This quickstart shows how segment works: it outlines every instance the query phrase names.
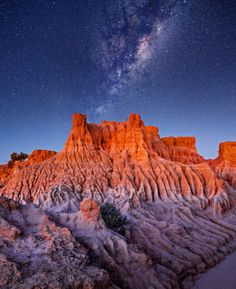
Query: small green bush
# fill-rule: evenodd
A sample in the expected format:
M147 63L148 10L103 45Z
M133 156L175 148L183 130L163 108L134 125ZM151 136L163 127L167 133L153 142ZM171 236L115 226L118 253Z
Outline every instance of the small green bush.
M107 227L113 230L118 231L122 228L122 226L126 224L127 222L127 220L125 216L121 216L123 215L118 211L114 205L107 203L101 207L101 214L104 221Z

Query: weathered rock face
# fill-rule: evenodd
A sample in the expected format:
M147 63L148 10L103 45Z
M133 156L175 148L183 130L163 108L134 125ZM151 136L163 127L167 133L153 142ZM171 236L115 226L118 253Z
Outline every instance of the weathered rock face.
M166 138L161 138L161 141L168 147L168 151L170 156L170 159L173 161L179 162L187 164L195 164L199 163L204 162L204 158L198 154L196 147L196 141L195 137L164 137Z
M225 180L227 180L227 183L231 185L235 190L236 188L236 142L224 142L219 145L219 154L217 158L213 160L208 160L208 162L217 174L220 177Z
M73 123L71 132L63 150L59 153L44 161L34 163L12 173L9 181L5 182L0 190L1 194L22 202L34 202L45 208L61 211L78 211L80 201L85 198L93 198L100 202L111 200L115 202L117 206L125 211L133 207L140 207L142 202L153 203L164 201L180 202L203 209L210 206L217 212L222 212L230 208L230 200L225 180L218 176L208 163L196 152L195 139L190 137L184 138L160 138L156 127L145 126L139 115L131 114L128 120L124 122L109 122L105 121L100 124L88 124L85 115L75 114L73 118Z
M32 164L36 164L40 162L44 161L54 156L55 154L56 156L56 152L55 151L45 150L34 150L29 156L27 162L27 164L32 165Z
M236 142L224 142L219 145L219 154L218 159L223 161L224 160L230 162L231 165L236 165Z
M4 182L8 177L11 173L11 170L8 165L0 165L0 187L2 186Z
M155 150L158 146L158 143L165 151L166 149L160 140L157 127L145 127L139 115L131 114L128 121L119 123L117 122L109 122L105 121L98 125L96 124L88 124L85 115L77 114L73 114L73 124L71 132L63 150L67 153L71 153L75 152L78 153L86 148L105 152L111 157L115 157L118 153L127 152L130 158L137 160L145 160L149 157L147 149L151 149Z
M128 219L123 236L105 227L104 223L97 222L97 226L94 226L94 221L92 227L88 225L87 221L84 223L81 217L81 211L74 213L66 213L56 214L55 219L62 226L68 227L77 238L83 240L86 244L100 260L102 267L107 270L112 281L121 288L128 288L147 289L151 288L160 289L168 288L175 289L183 288L181 285L181 281L188 277L204 271L208 268L213 266L222 260L226 254L230 253L236 249L236 220L234 211L229 219L224 219L220 217L209 216L201 211L196 211L182 205L165 202L160 202L155 205L144 205L143 208L129 210ZM190 288L189 284L186 288Z
M95 200L89 199L84 199L80 204L80 210L83 220L90 222L94 222L97 221L100 215L100 208L98 204Z
M105 288L115 289L110 281L107 271L98 268L89 256L89 251L75 239L67 228L58 227L42 210L34 208L32 205L22 206L11 200L1 197L0 204L0 287L5 289L44 288L76 288L80 289Z
M109 122L105 121L100 124L88 124L85 115L74 114L71 132L63 150L58 153L37 151L32 154L27 161L15 165L4 180L0 179L0 194L23 203L34 203L42 208L37 208L28 204L23 206L12 200L0 199L0 231L2 238L0 249L0 277L0 287L7 288L72 288L176 289L182 288L182 280L203 271L219 262L227 254L236 249L236 230L234 173L234 155L232 145L220 148L220 156L214 161L206 161L197 153L194 137L160 138L158 128L151 126L145 126L139 115L131 114L126 122ZM104 202L111 202L127 216L128 221L121 234L108 229L101 217L100 208ZM5 166L0 168L3 172L9 168Z
M0 187L5 185L4 184L8 181L12 174L31 165L39 163L44 161L54 156L56 153L55 151L45 150L34 150L25 161L15 161L10 164L0 165Z

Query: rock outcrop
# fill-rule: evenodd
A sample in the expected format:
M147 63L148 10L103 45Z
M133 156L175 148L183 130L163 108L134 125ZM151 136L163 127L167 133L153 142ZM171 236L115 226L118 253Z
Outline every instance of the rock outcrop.
M56 156L56 152L55 151L45 150L34 150L29 156L27 161L27 165L31 165L39 163L48 159L54 156L55 154Z
M83 209L74 213L66 213L54 214L55 221L61 225L69 228L74 236L85 242L86 246L92 250L97 257L98 255L102 268L108 272L112 282L121 288L128 288L147 289L152 288L159 289L170 288L174 289L183 288L182 281L201 272L223 260L225 255L233 252L236 248L236 218L233 214L227 220L221 217L210 216L200 211L195 211L183 205L174 204L165 202L160 202L155 205L145 205L141 208L137 209L131 209L127 215L128 222L125 226L123 235L108 229L100 220L88 222L80 216L84 214ZM189 282L185 281L187 284L186 289L190 288Z
M124 122L109 122L105 121L98 125L87 123L85 114L74 114L72 129L64 148L61 152L44 161L30 162L36 158L29 156L29 164L22 169L16 170L12 173L10 178L0 190L0 194L7 196L23 203L30 202L38 204L44 208L53 209L60 211L78 211L80 201L85 198L93 198L101 202L108 200L114 201L118 207L124 210L134 207L140 207L143 201L151 204L160 201L182 202L188 206L193 206L204 209L210 205L216 212L222 212L230 208L228 192L223 179L218 176L197 152L194 138L168 138L160 139L157 127L145 126L139 115L131 114L128 120Z
M89 251L73 237L68 229L59 227L40 209L35 208L31 205L21 206L17 203L11 200L1 197L0 204L0 288L9 289L42 288L76 288L80 289L105 288L115 289L109 279L108 272L97 267L89 256Z
M213 160L208 160L208 162L213 169L217 174L220 177L224 180L227 180L227 184L231 184L229 185L234 189L236 189L236 142L224 142L219 145L219 153L217 158Z
M219 147L219 159L225 160L230 162L231 165L235 165L236 167L236 142L223 142L225 143L221 143Z
M44 150L34 150L28 157L26 160L18 161L12 161L7 164L3 165L0 165L0 187L4 186L11 176L11 175L20 170L30 166L31 165L39 163L44 161L56 155L56 151Z
M198 154L196 147L196 141L195 137L164 137L166 138L161 138L161 141L167 146L171 161L179 162L187 164L195 164L199 163L204 162L204 158Z
M67 141L62 151L58 153L50 152L35 152L24 162L13 166L6 177L0 177L0 194L26 205L18 208L19 204L12 201L6 203L16 204L16 211L25 216L34 213L38 218L36 224L26 218L27 222L22 226L17 224L8 206L4 203L4 219L0 223L4 237L11 243L26 237L28 230L32 230L30 234L48 241L64 232L56 233L66 228L66 234L70 241L70 252L75 251L76 241L86 251L85 255L92 254L97 269L90 276L87 270L86 262L75 267L91 277L90 284L103 284L101 288L176 289L183 287L183 280L203 271L219 262L227 254L236 249L236 218L235 214L236 196L234 168L236 163L234 143L221 145L219 158L208 162L196 151L196 140L192 137L176 137L160 138L158 128L153 126L145 126L139 115L131 114L126 122L112 122L104 121L99 124L87 123L86 115L74 114L72 128ZM127 218L128 222L120 233L108 229L101 217L100 208L106 202L114 204ZM18 268L12 255L4 253L2 264L8 263L8 272L14 272L15 276L26 276ZM53 260L57 264L52 284L57 284L57 273L64 271L61 261ZM19 277L13 284L28 284L28 279ZM75 277L69 275L69 280L73 280L70 288L83 288L74 286ZM52 226L55 231L47 236L45 232ZM33 244L32 246L46 246L45 243ZM22 252L22 256L27 256L26 251ZM60 246L56 250L64 250ZM7 170L6 166L0 169ZM61 266L61 271L56 270ZM98 280L93 275L99 276Z
M100 208L98 204L95 200L91 199L84 199L80 204L80 210L83 220L87 221L88 222L95 222L99 219L100 215Z

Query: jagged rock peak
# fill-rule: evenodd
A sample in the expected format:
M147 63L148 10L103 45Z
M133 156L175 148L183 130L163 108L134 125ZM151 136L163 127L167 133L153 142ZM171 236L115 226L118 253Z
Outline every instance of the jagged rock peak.
M153 138L159 138L158 131L157 127L145 127L143 122L138 114L131 113L127 121L121 122L108 121L104 121L99 124L87 123L86 115L84 114L77 113L73 115L73 122L72 129L70 133L69 137L65 145L65 151L69 152L74 151L80 150L84 145L100 148L102 147L108 149L106 148L114 147L115 142L119 150L124 147L129 138L138 139L145 139L145 141L154 141Z
M86 114L75 113L73 116L72 128L68 139L65 145L65 150L68 151L75 150L79 148L77 147L83 143L92 144L93 142L92 137L90 133L88 125L87 120Z
M144 124L142 120L141 121L141 116L139 114L131 113L129 117L128 122L130 125L139 127L144 126Z
M73 119L73 126L83 124L81 123L85 123L87 122L87 118L86 114L78 113L74 113L72 117Z
M158 156L168 160L181 162L187 164L196 163L200 163L204 161L203 157L200 156L196 148L196 141L195 137L170 137L160 138L158 128L154 126L145 126L139 114L131 113L128 119L123 122L104 121L99 124L87 123L86 116L85 114L73 114L73 123L71 132L65 146L65 152L76 152L84 149L84 145L98 149L102 149L108 153L111 154L124 151L128 151L132 157L147 160L150 154Z

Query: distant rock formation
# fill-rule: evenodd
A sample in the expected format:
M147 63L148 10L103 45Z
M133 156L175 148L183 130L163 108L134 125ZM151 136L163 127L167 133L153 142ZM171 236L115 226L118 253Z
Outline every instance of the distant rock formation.
M180 162L186 164L195 164L199 163L204 162L204 158L198 154L196 147L196 141L195 137L164 137L166 138L161 138L161 141L167 146L171 161Z
M225 181L227 181L226 185L230 185L233 189L236 189L236 142L224 142L219 145L219 154L217 158L213 160L208 160L208 162L213 169L217 174L220 177Z
M50 158L56 154L56 152L55 151L45 150L34 150L28 157L26 160L16 161L12 161L7 164L3 165L0 165L0 188L6 184L9 180L11 176L12 175L22 169L30 166L44 161Z
M223 142L225 143L221 143L219 147L219 158L229 161L231 164L232 165L236 165L236 142Z
M80 201L85 198L93 198L100 202L111 200L115 202L117 206L125 210L134 207L140 207L140 202L155 203L159 201L165 201L180 202L203 209L209 206L217 212L223 212L230 208L229 190L226 184L227 180L217 173L219 168L206 161L197 153L194 137L176 137L160 138L157 127L145 126L139 115L132 113L126 122L112 122L104 121L100 124L88 124L84 114L74 114L72 129L64 148L61 152L57 153L49 151L34 151L29 157L27 161L15 165L8 177L0 179L1 186L0 193L23 203L33 202L45 208L52 208L59 211L73 211L78 209ZM219 159L229 158L228 150L233 147L233 142L229 145L220 147L222 154ZM219 162L214 160L214 164Z

